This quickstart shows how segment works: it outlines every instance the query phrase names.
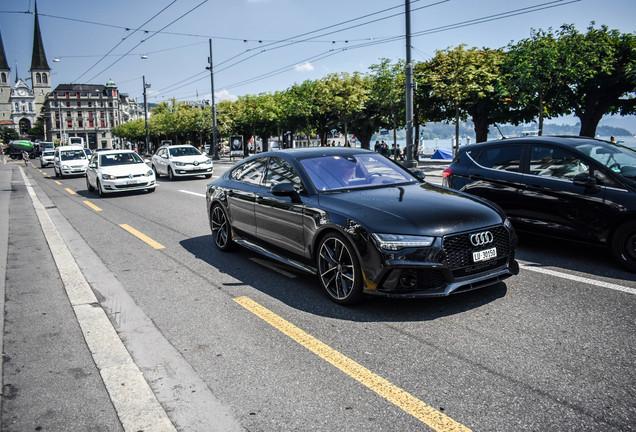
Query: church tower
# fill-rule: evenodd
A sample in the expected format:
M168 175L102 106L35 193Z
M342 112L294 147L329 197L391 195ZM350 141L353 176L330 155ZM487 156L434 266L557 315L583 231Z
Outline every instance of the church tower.
M10 71L6 57L1 35L0 33L0 126L2 121L11 121L11 107L9 100L11 94Z
M36 112L39 112L46 99L46 95L51 91L50 70L46 57L42 40L37 9L37 2L35 2L35 9L33 46L32 59L30 71L31 72L32 86L35 98Z

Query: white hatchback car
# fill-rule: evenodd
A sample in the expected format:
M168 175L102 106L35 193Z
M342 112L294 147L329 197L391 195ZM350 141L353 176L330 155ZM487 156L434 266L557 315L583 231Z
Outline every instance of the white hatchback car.
M54 163L54 159L55 151L52 149L46 149L41 152L40 159L40 164L42 168Z
M80 146L61 146L56 148L55 149L53 163L56 176L63 177L66 175L85 175L87 169L88 161L84 148Z
M155 190L156 182L154 173L135 151L129 150L112 150L108 151L97 152L92 155L87 171L86 178L87 190L92 191L97 190L100 196L110 193L137 190L146 190L151 193Z
M175 177L196 176L204 175L206 179L211 177L213 172L213 165L212 161L208 156L204 155L197 149L190 145L165 145L160 147L152 157L152 168L158 178L162 175L167 175L172 181Z

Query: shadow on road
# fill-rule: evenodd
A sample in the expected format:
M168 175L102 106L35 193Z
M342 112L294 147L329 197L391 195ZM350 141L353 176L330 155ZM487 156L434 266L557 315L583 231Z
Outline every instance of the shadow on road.
M508 288L504 282L479 290L445 297L421 299L392 299L366 295L361 303L348 307L331 302L320 287L317 277L271 261L244 248L238 247L232 252L221 252L214 247L211 235L188 239L180 242L181 246L197 258L238 280L296 309L324 317L361 322L394 321L398 322L409 321L426 321L457 314L483 306L505 296ZM295 277L287 277L273 270L276 266ZM268 266L259 265L255 260L264 261Z

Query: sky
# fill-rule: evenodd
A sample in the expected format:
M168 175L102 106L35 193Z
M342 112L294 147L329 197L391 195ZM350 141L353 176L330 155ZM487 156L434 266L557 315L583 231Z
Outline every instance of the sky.
M211 99L211 78L209 70L210 39L212 43L215 102L239 96L279 91L306 80L315 80L331 73L366 72L383 58L394 60L405 58L405 1L391 0L111 0L107 1L65 0L38 0L37 5L44 46L51 72L52 87L67 83L101 84L113 79L121 92L143 102L143 76L150 87L147 91L148 102ZM592 22L626 33L636 31L636 0L411 0L412 59L416 62L431 59L436 51L465 44L469 47L501 48L530 36L532 29L557 29L564 24L572 24L583 33ZM34 0L0 0L0 31L13 82L17 71L20 79L29 77L33 39ZM625 127L636 133L636 116L607 118L603 123ZM565 118L564 123L577 121Z

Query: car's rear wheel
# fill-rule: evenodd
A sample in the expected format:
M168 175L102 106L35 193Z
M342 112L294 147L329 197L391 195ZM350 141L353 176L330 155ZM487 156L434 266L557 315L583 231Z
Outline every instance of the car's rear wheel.
M612 238L611 247L613 255L620 263L624 267L632 272L636 272L636 221L629 221L618 227Z
M322 238L318 250L319 252L317 257L318 275L324 289L333 301L340 304L352 304L360 300L363 288L361 267L353 249L349 242L339 233L334 232L328 234Z
M232 236L232 232L230 222L225 211L221 205L217 204L212 208L210 215L210 226L214 243L217 248L223 251L227 251L231 249L233 245Z

